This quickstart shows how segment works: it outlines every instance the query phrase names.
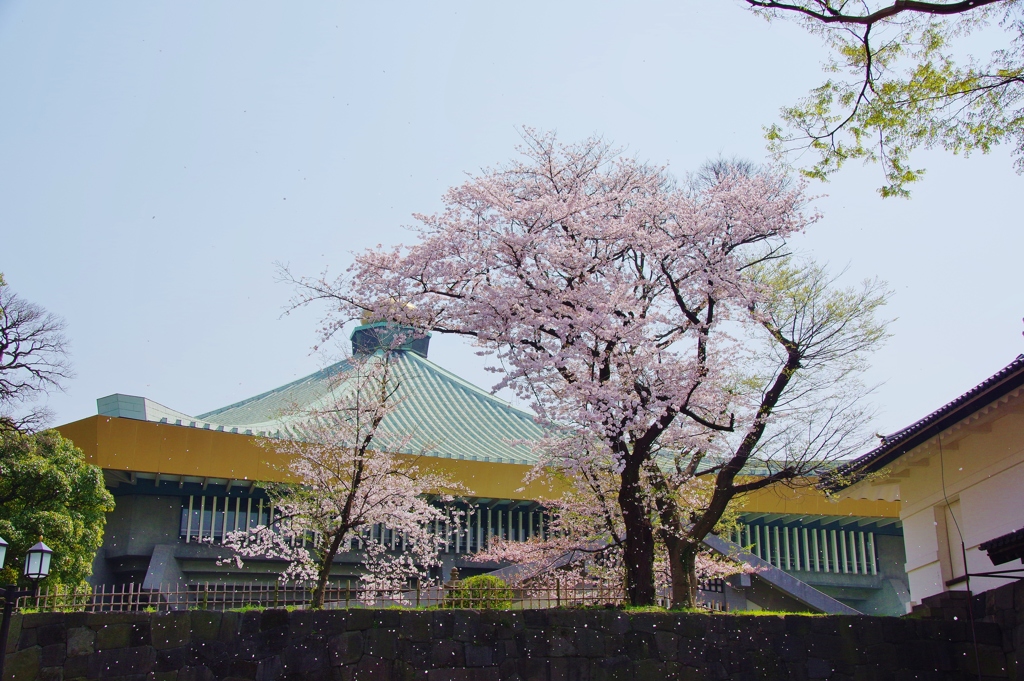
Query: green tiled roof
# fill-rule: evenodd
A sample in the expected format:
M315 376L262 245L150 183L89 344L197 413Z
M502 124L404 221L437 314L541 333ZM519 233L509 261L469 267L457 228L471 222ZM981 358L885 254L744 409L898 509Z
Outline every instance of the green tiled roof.
M526 464L534 464L537 458L528 444L512 444L513 441L536 441L544 432L531 415L508 404L447 371L415 352L400 350L395 353L395 375L398 382L398 407L384 422L383 427L396 434L413 436L409 450L445 458ZM304 378L248 399L195 417L196 422L213 424L213 428L261 434L289 434L294 418L286 414L317 407L330 399L330 389L345 390L347 386L344 375L351 365L344 360Z

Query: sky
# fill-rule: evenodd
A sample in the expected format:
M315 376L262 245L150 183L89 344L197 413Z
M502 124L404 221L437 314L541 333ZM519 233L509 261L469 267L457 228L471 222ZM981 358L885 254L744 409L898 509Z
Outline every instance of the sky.
M148 397L179 411L197 415L312 373L325 359L313 351L321 308L284 314L293 291L277 280L275 263L287 263L297 274L343 271L361 249L411 241L412 214L438 211L445 188L513 157L523 126L555 131L567 142L597 134L681 177L719 154L766 161L763 126L821 81L826 48L795 25L755 18L736 0L482 2L110 2L68 3L2 0L0 15L0 271L17 294L66 318L76 377L47 401L57 425L96 414L95 399L116 392ZM912 160L929 171L909 200L879 199L880 168L849 166L828 183L809 185L824 220L790 242L794 249L843 273L846 284L877 277L892 287L890 341L870 359L877 432L897 431L981 381L1024 352L1024 292L1019 281L1021 179L1005 149L965 159L940 152L919 153ZM474 349L455 339L434 336L431 359L485 388L496 381Z

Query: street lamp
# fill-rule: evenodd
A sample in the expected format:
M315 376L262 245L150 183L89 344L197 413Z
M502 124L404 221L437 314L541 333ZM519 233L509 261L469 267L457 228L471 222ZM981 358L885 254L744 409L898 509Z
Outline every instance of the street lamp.
M36 591L38 581L48 576L53 552L40 538L40 542L27 551L23 575L33 583L33 590L19 590L15 584L0 588L0 595L3 599L3 621L0 627L0 679L4 679L4 667L10 624L14 606L18 598L33 595ZM8 546L7 542L0 536L0 570L4 565Z
M25 561L24 570L24 576L35 583L48 576L50 569L50 564L53 551L41 541L28 550ZM0 561L0 568L2 568L2 561Z

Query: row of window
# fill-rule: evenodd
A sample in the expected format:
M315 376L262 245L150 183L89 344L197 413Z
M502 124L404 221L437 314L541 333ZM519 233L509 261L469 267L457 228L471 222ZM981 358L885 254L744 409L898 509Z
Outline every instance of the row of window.
M733 542L749 548L756 556L783 570L788 570L851 574L878 574L878 566L875 536L873 532L805 528L796 526L768 525L743 525L734 530L730 538Z
M517 541L527 541L536 536L547 538L547 516L543 511L511 508L491 508L478 505L470 507L468 515L461 524L453 521L433 521L429 531L443 536L442 551L446 553L474 553L487 547L494 537ZM226 534L259 526L276 526L280 513L267 501L260 499L191 495L183 500L179 536L189 543L195 541L221 543ZM393 550L404 550L405 540L401 533L380 525L374 525L361 535L348 539L346 547L349 551L361 548L363 541L371 536L374 540L390 545ZM317 541L311 535L304 542Z

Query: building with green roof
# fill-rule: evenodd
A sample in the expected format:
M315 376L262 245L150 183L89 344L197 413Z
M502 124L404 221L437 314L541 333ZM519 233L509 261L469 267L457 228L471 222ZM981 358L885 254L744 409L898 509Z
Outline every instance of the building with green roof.
M283 466L272 450L260 444L264 437L289 438L301 433L301 414L330 402L333 392L351 387L346 376L352 365L344 360L298 380L226 406L193 417L144 397L115 394L97 400L98 414L58 428L84 450L89 460L102 468L116 502L94 565L93 584L134 584L146 590L217 583L273 584L283 567L281 561L247 559L243 570L226 561L221 541L228 532L270 522L274 512L258 482L284 481ZM430 337L410 334L393 351L399 405L382 427L413 436L407 453L423 454L422 465L446 474L468 490L461 504L474 510L468 527L448 535L443 560L443 575L456 566L464 576L504 567L474 562L471 556L497 536L524 541L546 532L544 503L559 494L558 486L542 478L523 483L538 457L533 445L544 433L532 416L440 367L428 358ZM723 600L728 590L734 607L792 607L795 602L777 594L788 582L809 584L864 612L893 612L903 608L894 572L902 563L893 546L903 550L897 504L849 500L835 504L814 495L758 494L746 502L744 530L733 538L752 548L751 560L763 560L762 578L720 589ZM356 359L395 341L385 324L358 326L350 336ZM343 584L359 577L361 566L357 540L335 560L331 581ZM776 570L775 596L765 596L765 585Z

